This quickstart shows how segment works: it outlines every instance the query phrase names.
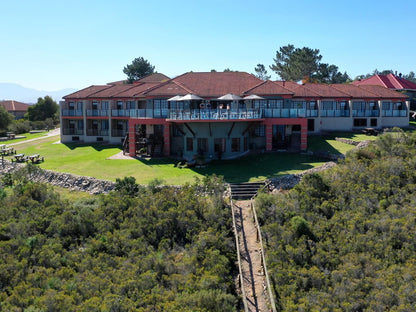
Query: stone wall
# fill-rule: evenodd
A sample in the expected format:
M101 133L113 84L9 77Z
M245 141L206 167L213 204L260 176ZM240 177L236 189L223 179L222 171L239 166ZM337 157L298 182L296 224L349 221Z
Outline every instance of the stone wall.
M107 193L113 190L115 186L115 182L110 181L106 180L102 180L91 177L74 175L75 174L63 173L50 170L39 170L30 175L30 179L36 182L47 183L51 184L55 186L66 188L70 190L87 192L91 194L96 194ZM6 160L4 162L4 166L0 164L0 173L4 174L7 173L13 172L13 171L26 165L27 164L13 163Z

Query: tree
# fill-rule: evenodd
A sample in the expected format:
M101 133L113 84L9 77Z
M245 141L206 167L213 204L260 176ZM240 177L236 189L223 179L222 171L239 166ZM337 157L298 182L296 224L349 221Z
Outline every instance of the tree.
M335 65L330 65L325 63L321 63L320 65L319 63L319 69L315 77L317 81L325 83L335 84L338 83L345 83L351 80L350 79L350 78L346 72L342 73L338 71L338 67Z
M0 130L7 130L8 127L12 122L14 118L14 116L7 112L7 110L2 106L0 106Z
M257 64L257 65L254 70L255 70L256 74L257 77L262 80L268 80L272 77L269 75L267 75L267 70L266 70L264 65L262 64Z
M297 81L301 80L306 77L311 77L317 72L319 67L319 63L322 57L319 53L319 49L311 49L307 47L299 48L295 48L294 45L289 44L289 45L281 47L276 53L276 58L273 59L275 63L269 67L278 74L282 79L287 80L292 80Z
M346 83L350 78L346 72L343 74L339 72L337 66L324 63L320 63L322 57L319 53L319 49L313 49L306 47L300 48L296 48L292 45L282 46L276 53L276 58L273 59L275 63L269 67L278 74L283 80L292 80L297 81L301 80L309 82L332 83Z
M137 80L141 78L154 73L155 71L155 66L153 66L146 60L142 57L139 57L134 59L131 64L125 66L123 70L123 71L128 77L128 83L132 83Z
M404 74L404 78L415 83L416 83L416 77L414 72L412 71L410 71L409 74L405 75Z
M28 109L27 116L30 121L44 121L48 118L51 118L56 119L59 108L58 104L50 97L48 96L43 97L45 98L38 98L38 102L34 105L30 106Z

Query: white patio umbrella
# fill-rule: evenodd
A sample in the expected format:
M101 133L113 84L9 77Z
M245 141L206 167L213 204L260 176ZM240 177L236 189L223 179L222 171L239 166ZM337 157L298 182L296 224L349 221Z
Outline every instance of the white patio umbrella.
M264 98L254 94L251 95L247 96L246 96L242 99L247 100L263 100Z
M188 94L182 97L178 100L176 101L180 101L195 100L205 100L197 95L193 94L189 93L191 94Z
M179 95L175 95L177 96L172 97L166 100L169 101L178 101L183 97Z
M240 100L243 98L239 96L231 93L228 94L226 94L218 98L218 100L226 100L233 101Z

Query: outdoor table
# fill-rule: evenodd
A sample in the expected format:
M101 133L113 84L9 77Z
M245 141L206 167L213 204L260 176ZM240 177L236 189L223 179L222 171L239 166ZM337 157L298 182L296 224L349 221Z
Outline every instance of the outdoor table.
M14 156L16 161L16 162L20 162L25 161L25 157L24 159L25 154L21 153L22 154L17 154Z
M36 155L32 155L28 157L30 161L31 159L32 163L36 163L41 161L42 160L43 162L43 157L42 157L38 154L34 154Z

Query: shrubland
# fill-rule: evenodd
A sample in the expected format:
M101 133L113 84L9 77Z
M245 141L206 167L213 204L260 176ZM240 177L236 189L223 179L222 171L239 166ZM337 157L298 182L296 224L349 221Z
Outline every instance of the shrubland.
M0 310L5 311L236 311L238 304L234 281L235 273L235 250L229 210L222 198L224 186L222 179L215 176L196 181L179 188L161 186L161 181L154 180L148 187L138 186L132 177L117 180L117 190L109 194L70 201L62 198L48 185L30 182L28 176L32 170L30 166L16 173L4 177L3 181L7 187L1 191L0 210Z
M336 167L323 173L307 175L292 191L276 195L260 194L255 202L265 241L268 266L279 308L283 311L416 311L416 135L399 131L382 135L369 148L348 152L346 160Z

